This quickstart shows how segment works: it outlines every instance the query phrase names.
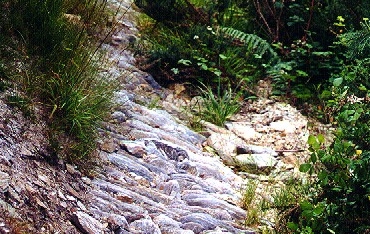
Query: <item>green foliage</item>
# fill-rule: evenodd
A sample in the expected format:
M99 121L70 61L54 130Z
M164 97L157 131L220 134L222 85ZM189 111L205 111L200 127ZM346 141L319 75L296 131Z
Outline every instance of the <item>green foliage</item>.
M252 181L250 181L247 185L245 189L244 190L242 201L242 208L247 210L251 207L252 203L255 199L256 194L256 190L258 185L256 182Z
M16 36L18 41L22 41L25 50L21 51L32 59L22 61L28 66L32 66L32 70L27 70L17 74L13 71L10 77L22 76L22 79L17 79L18 85L32 100L42 103L48 117L47 121L54 132L50 134L50 142L53 149L58 153L70 160L76 161L89 159L95 147L96 127L108 112L110 99L113 90L108 82L97 74L97 68L99 56L96 52L97 43L89 39L89 34L103 21L101 17L105 16L106 1L102 0L85 1L69 0L44 1L28 0L20 0L18 1L8 1L8 10L7 15L10 20L0 24L2 29L9 37ZM23 97L10 97L10 103L22 108L24 103ZM63 152L58 149L63 148ZM9 44L4 46L13 46Z
M348 58L353 59L353 58L362 59L368 57L368 55L370 51L370 41L369 37L370 33L370 26L369 21L370 20L366 19L362 22L362 30L360 30L349 32L345 34L341 35L340 40L341 38L341 43L348 47L348 51L347 54Z
M243 47L244 45L250 53L257 55L261 57L266 57L266 59L267 63L272 64L278 63L280 59L277 53L275 52L270 43L269 43L265 40L254 34L248 34L244 32L237 30L233 28L224 27L220 29L226 34L226 35L239 42L243 43Z
M328 147L324 147L324 137L320 135L316 137L311 135L307 141L310 147L311 155L308 162L300 166L300 171L318 175L314 185L318 186L317 193L312 200L308 200L300 213L298 220L291 225L296 232L308 227L315 233L362 233L370 232L370 224L369 220L370 212L368 208L370 204L370 174L368 169L370 165L370 146L369 129L370 123L368 79L369 71L368 63L369 58L365 52L369 49L369 41L365 37L368 33L367 19L361 29L341 35L339 43L347 48L346 56L348 59L340 72L332 76L331 80L332 86L329 92L324 90L321 95L324 100L326 110L330 113L337 128L335 133L336 137L333 143ZM318 206L320 212L315 211Z
M197 83L198 80L207 85L214 86L221 79L222 85L226 87L229 85L236 87L243 80L245 85L249 85L264 74L264 64L269 64L278 59L277 55L269 43L256 35L247 33L228 27L223 27L222 24L227 17L231 17L229 10L240 4L233 1L185 1L164 1L157 5L154 3L137 2L146 13L154 18L158 22L145 30L149 34L143 38L148 42L150 42L148 47L149 57L144 67L163 85L176 81ZM176 9L178 4L186 4L193 13L185 13L189 10L183 11L177 11L178 14L189 14L193 16L179 22L173 20L174 24L163 23L159 16L153 16L152 7L160 7L161 4L166 5L170 4ZM188 61L186 64L180 61Z
M206 23L207 17L200 12L195 9L193 5L187 0L135 0L134 3L139 7L145 11L145 13L157 21L162 23L166 25L175 25L181 23L198 22L196 21Z
M250 181L247 185L243 192L242 203L242 208L246 210L247 212L245 223L245 225L250 226L255 226L259 224L260 222L260 216L262 212L260 204L256 203L256 192L258 184L254 181Z
M346 58L347 58L346 65L342 67L342 69L337 78L341 78L343 81L343 85L349 88L349 92L355 94L360 97L363 97L367 92L370 87L369 72L370 59L369 55L370 49L370 40L368 39L370 34L370 26L367 18L361 23L362 27L360 30L350 32L343 34L340 36L338 44L345 46L347 50L345 54Z
M77 55L83 57L81 62L89 63L89 67L81 67L73 65L66 67L48 78L46 85L41 92L47 98L48 104L52 109L49 117L57 131L64 131L75 138L77 141L83 143L73 153L69 155L73 160L87 158L90 152L95 149L95 143L91 140L96 138L96 128L99 123L105 116L109 109L109 104L112 93L112 89L104 78L99 78L93 62L88 60L91 58L83 54ZM77 56L75 60L79 59Z
M322 88L327 89L329 78L329 74L335 73L339 71L342 64L342 59L334 52L334 49L340 51L338 46L331 48L326 51L317 43L313 42L311 43L307 41L298 40L289 46L284 46L280 43L275 45L279 50L284 51L281 61L274 66L269 66L267 72L274 82L275 91L274 92L275 95L285 95L293 100L296 99L305 101L312 99L318 101L316 97L315 88L318 84Z
M226 121L233 115L239 111L241 106L241 100L240 102L241 95L232 91L231 88L221 91L219 88L216 95L212 89L204 85L204 88L201 88L202 100L201 106L199 110L199 114L201 118L205 120L213 123L219 126L223 126Z
M330 230L336 233L348 233L347 230L353 230L353 233L363 233L369 230L369 220L363 217L369 217L370 193L370 174L368 169L370 165L370 155L368 141L369 127L369 119L368 104L359 102L355 103L348 102L341 107L337 115L338 128L334 142L327 148L324 147L324 136L309 136L308 143L310 147L311 155L308 163L303 164L299 167L302 172L317 173L316 185L318 186L318 193L313 200L302 203L299 219L296 223L298 228L310 227L314 233L322 233Z
M274 211L269 213L275 214L276 223L275 228L275 233L291 233L292 229L297 231L301 227L295 223L297 223L297 214L303 209L307 210L305 213L309 216L309 208L312 210L312 207L307 206L306 199L310 199L310 194L314 188L308 183L298 179L292 178L284 183L286 184L278 187L272 185L271 188L267 188L263 193L268 194L271 198L271 200L264 199L261 204L261 210L266 211ZM317 212L317 209L314 211Z

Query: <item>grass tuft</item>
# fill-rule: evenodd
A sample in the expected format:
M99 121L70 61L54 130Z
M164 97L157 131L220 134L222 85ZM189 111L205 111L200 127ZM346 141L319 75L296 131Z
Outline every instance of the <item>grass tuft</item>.
M106 116L110 109L110 103L113 93L114 87L107 77L100 77L98 71L99 63L103 57L98 52L99 42L93 39L94 35L100 33L108 14L106 10L107 0L21 0L15 1L5 0L7 8L5 20L0 23L0 29L7 36L2 36L1 42L18 41L24 55L23 63L27 65L20 68L9 76L19 89L26 94L29 99L41 105L46 119L51 128L50 137L50 147L54 152L50 155L57 155L75 163L90 159L96 147L97 128L99 124ZM33 105L20 96L10 96L8 102L21 108ZM15 50L20 50L13 45L3 43L2 47L11 47ZM0 61L4 58L0 54ZM5 37L13 39L9 40Z
M221 92L219 89L216 95L211 88L204 85L203 84L203 88L200 88L201 92L202 98L201 108L199 110L199 114L201 118L205 120L213 123L219 126L223 126L226 121L240 110L241 104L241 100L240 102L241 95L234 92L229 88Z

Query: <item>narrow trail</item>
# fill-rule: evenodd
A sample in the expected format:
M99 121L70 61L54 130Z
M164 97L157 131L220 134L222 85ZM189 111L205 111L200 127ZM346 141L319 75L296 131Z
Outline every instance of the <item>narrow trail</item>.
M294 177L297 173L296 166L303 153L299 154L293 150L306 151L305 141L308 135L306 118L291 106L265 99L249 105L229 122L226 129L206 123L206 137L191 130L180 119L187 101L181 98L172 90L166 90L158 85L150 74L143 72L135 66L135 59L130 51L125 49L130 41L139 34L132 16L136 14L132 9L130 1L119 3L112 1L110 6L114 9L120 5L124 9L129 9L124 16L117 15L118 28L112 36L112 41L103 47L108 54L109 67L105 68L106 74L113 79L120 80L121 88L116 94L116 106L112 113L112 119L106 123L101 132L100 157L105 160L103 172L92 181L91 199L88 210L94 219L107 221L109 227L124 233L256 233L253 229L243 225L247 212L240 208L243 187L248 183L248 173L235 174L231 166L223 164L232 157L243 163L254 164L261 170L267 169L271 171L270 175L281 181ZM213 148L218 156L206 151L207 146ZM160 108L148 109L155 100ZM287 152L279 155L274 149ZM241 153L236 149L243 149Z

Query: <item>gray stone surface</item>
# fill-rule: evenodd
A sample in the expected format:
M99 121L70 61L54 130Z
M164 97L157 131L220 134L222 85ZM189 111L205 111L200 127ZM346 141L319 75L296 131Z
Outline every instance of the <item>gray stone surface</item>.
M79 230L81 232L85 234L99 234L104 232L105 231L103 225L97 220L87 214L83 212L77 211L72 217L72 221L74 224Z
M258 168L270 168L274 167L277 163L278 162L277 159L269 154L240 154L235 157L237 162L240 164L245 165L249 165L254 166Z

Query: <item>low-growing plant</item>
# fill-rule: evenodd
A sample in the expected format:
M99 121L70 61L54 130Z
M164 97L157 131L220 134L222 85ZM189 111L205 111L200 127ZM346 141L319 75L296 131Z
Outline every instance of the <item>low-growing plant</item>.
M209 87L203 85L203 88L199 88L201 89L202 102L198 113L201 118L205 120L213 123L219 126L223 126L226 121L240 110L241 104L241 100L242 96L240 93L236 93L230 89L224 90L221 91L220 85L216 93Z
M147 43L147 52L148 58L143 67L144 69L153 74L156 79L163 85L176 81L186 81L197 85L199 80L208 86L216 86L221 79L222 88L226 89L230 84L233 88L244 82L243 86L251 85L262 76L264 75L264 64L274 63L278 59L277 54L268 42L256 35L231 28L223 27L222 24L225 10L235 3L227 1L222 1L217 3L206 1L176 1L159 3L158 7L168 4L184 4L184 2L199 13L208 17L207 23L190 18L185 22L169 24L162 24L161 16L157 19L155 15L151 14L153 9L153 4L146 1L138 1L143 10L153 17L157 22L156 24L150 23L145 25L150 28L145 29L143 38ZM218 12L211 13L218 8Z
M300 171L314 175L315 180L312 185L315 189L306 200L300 202L299 210L294 215L296 219L287 224L293 233L366 233L370 232L370 223L368 218L370 214L368 207L370 207L370 176L369 169L370 165L369 138L370 113L369 108L369 94L367 76L369 72L367 56L361 52L368 50L370 45L368 39L360 40L357 39L369 34L368 25L364 24L362 30L340 35L340 41L348 50L346 64L339 73L333 75L331 79L332 85L329 92L324 90L322 94L326 107L331 115L332 121L336 126L335 139L327 148L325 144L325 139L323 135L309 136L308 142L311 153L309 160L300 166Z
M257 182L250 180L247 185L244 189L241 203L241 207L247 211L247 213L245 221L245 225L248 226L255 226L259 224L260 223L261 209L259 203L256 198L256 194L257 186L258 186Z
M70 154L71 159L81 159L86 158L95 147L94 140L96 136L96 131L99 121L103 120L108 111L113 89L104 77L99 77L96 70L91 65L82 72L80 67L72 67L71 70L60 70L60 72L55 74L47 80L47 85L43 91L44 95L48 98L48 103L50 110L49 120L57 131L62 130L77 140L76 144L81 142L81 146L73 145L73 154Z
M8 1L8 13L9 23L0 26L12 36L17 36L26 49L25 53L31 58L22 62L33 69L23 71L23 67L18 67L22 70L13 77L23 76L22 79L13 80L21 90L43 107L43 111L52 130L50 142L52 149L69 160L76 162L82 160L89 159L92 152L96 147L95 139L99 122L105 117L109 110L109 105L113 91L113 87L106 77L101 77L98 73L98 64L102 57L96 52L100 44L90 36L101 28L106 14L106 0L83 1L67 0L50 1L46 0L40 1L30 0L28 1ZM23 103L22 98L13 98L10 103Z

